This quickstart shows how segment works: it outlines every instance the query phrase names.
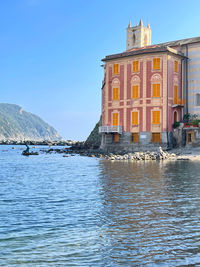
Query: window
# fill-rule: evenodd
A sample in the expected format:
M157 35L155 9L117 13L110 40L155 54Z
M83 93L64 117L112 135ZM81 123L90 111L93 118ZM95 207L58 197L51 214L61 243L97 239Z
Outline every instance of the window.
M174 71L177 72L178 72L178 61L175 60L174 63Z
M178 87L176 84L174 87L174 104L178 104Z
M152 142L155 143L160 143L161 141L161 134L159 133L152 133Z
M160 111L152 111L152 115L153 119L152 117L152 123L155 124L160 124Z
M139 96L139 86L138 85L134 85L133 87L132 85L132 96L133 100L134 98L138 98Z
M187 132L186 137L187 143L193 143L195 139L194 136L194 131L190 132Z
M178 121L177 116L178 118L177 112L178 111L174 111L174 123Z
M153 88L152 97L160 97L160 84L153 84Z
M139 142L139 133L132 133L132 142L137 143Z
M160 68L160 58L153 58L153 69L155 70L159 70Z
M144 46L147 46L147 34L145 34L144 41Z
M196 94L196 106L200 106L200 94Z
M117 113L113 113L113 126L118 126L119 116L119 114Z
M119 64L114 64L113 67L113 74L119 74Z
M192 134L190 133L188 133L187 138L188 136L187 141L189 143L193 142L192 141Z
M133 61L133 72L138 72L139 70L139 61Z
M114 142L119 142L119 135L120 134L116 133L114 135Z
M119 100L119 88L113 88L113 100Z
M132 38L133 42L133 45L135 43L136 39L136 37L134 33L133 34Z
M132 112L132 125L138 125L138 112L136 111L137 112Z

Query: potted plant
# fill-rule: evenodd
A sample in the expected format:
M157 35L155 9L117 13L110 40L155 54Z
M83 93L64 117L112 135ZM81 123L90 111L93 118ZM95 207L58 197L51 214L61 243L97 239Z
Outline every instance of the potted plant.
M184 127L189 128L190 127L190 123L184 123Z
M194 127L198 127L199 121L200 120L196 119L192 121L192 126Z
M190 113L186 113L185 115L184 113L183 119L184 124L185 123L189 123L191 117Z
M173 127L174 129L180 126L180 122L174 122Z

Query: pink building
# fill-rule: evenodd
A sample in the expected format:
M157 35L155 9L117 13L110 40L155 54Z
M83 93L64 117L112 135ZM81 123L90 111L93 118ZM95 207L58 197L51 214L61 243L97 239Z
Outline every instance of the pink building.
M170 145L173 139L172 128L173 123L182 119L186 96L183 75L185 72L185 64L186 58L180 50L164 45L151 45L151 31L150 26L144 27L141 20L139 26L131 27L130 22L127 31L127 50L121 53L107 56L102 60L104 63L105 75L102 88L102 126L98 129L102 136L101 148L107 150L119 150L132 151L140 149L150 149L155 146L160 146L160 144L165 147Z

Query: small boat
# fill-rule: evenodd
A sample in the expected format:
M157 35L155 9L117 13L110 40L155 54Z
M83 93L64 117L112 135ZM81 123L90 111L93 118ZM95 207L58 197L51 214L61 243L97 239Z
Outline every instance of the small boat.
M24 151L23 150L22 155L26 156L33 155L39 155L39 153L37 152L28 152Z

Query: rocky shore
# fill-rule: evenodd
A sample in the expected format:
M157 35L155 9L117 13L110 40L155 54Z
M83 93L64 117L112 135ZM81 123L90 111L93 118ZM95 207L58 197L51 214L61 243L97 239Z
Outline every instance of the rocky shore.
M56 153L63 154L63 157L73 156L76 154L83 156L91 157L102 158L113 161L125 160L132 161L140 161L171 160L175 161L176 160L196 160L200 161L200 147L183 147L175 148L169 151L164 151L162 150L141 152L125 153L111 153L105 152L99 149L98 146L88 144L85 142L67 140L55 141L31 141L23 140L25 141L8 140L0 141L0 145L23 145L27 144L34 147L42 145L43 146L49 146L49 149L45 148L40 150L40 152L45 153L51 154L52 153ZM63 148L58 147L63 145ZM57 146L57 148L54 147Z
M183 151L178 150L174 150L169 153L170 152L164 151L163 151L161 147L160 147L158 151L135 152L133 153L121 154L107 153L102 151L98 149L84 148L81 146L77 147L77 145L73 145L72 147L68 148L61 149L59 148L51 148L48 150L41 150L42 152L50 154L52 153L56 153L63 154L63 157L74 156L72 155L78 154L81 156L94 157L98 158L102 158L113 161L141 161L172 160L172 161L179 160L185 160L194 159L186 154L182 153ZM200 158L200 150L199 152L199 160Z

